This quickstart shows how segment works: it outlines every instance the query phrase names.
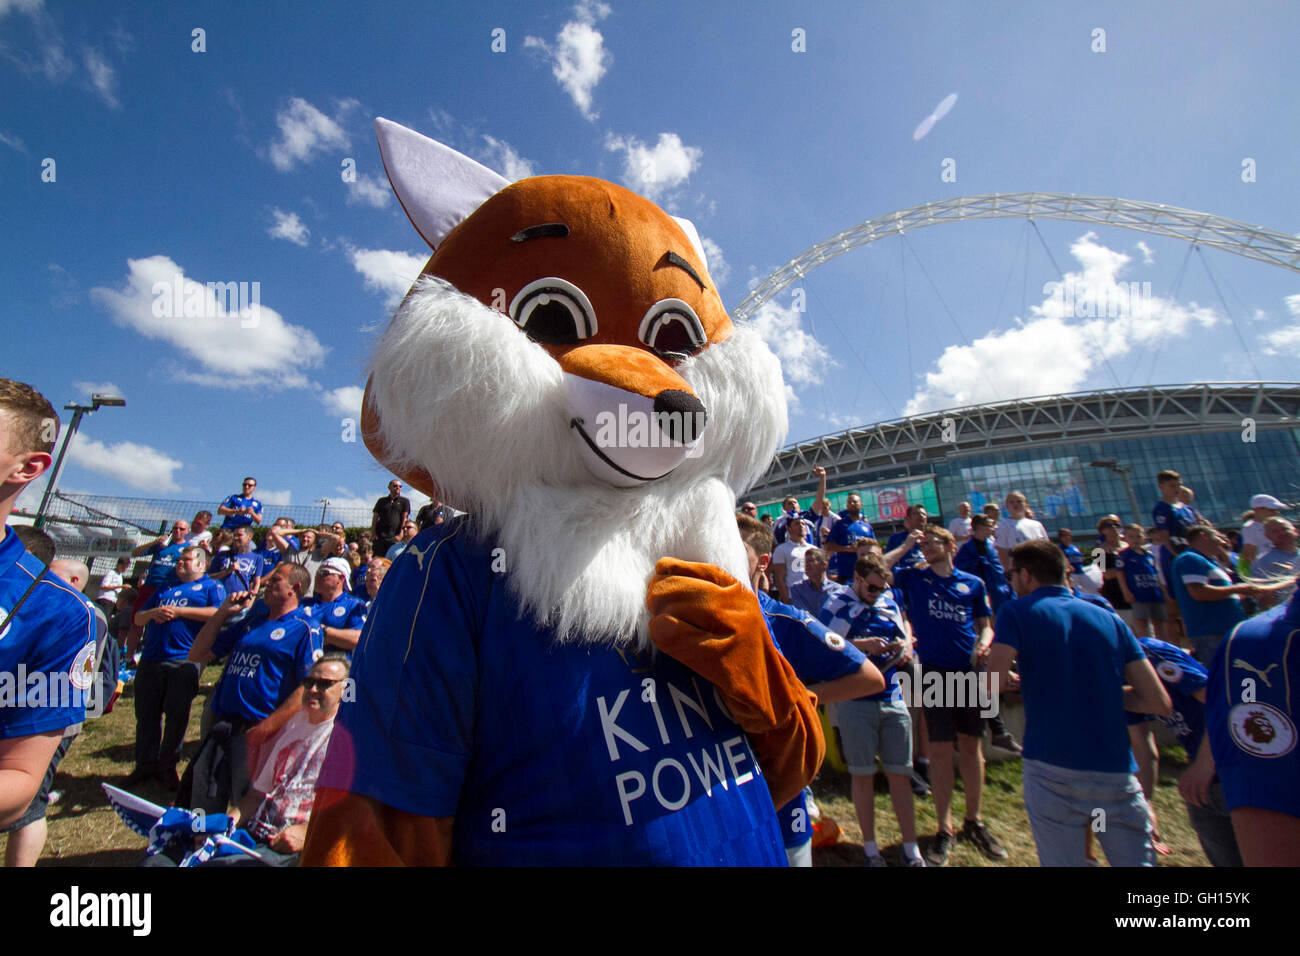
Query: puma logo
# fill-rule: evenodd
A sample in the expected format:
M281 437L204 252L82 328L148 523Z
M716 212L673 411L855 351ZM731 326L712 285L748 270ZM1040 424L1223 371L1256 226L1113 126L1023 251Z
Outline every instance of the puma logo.
M426 555L437 546L438 541L436 539L429 542L425 549L421 551L414 546L414 543L410 544L403 553L408 553L412 554L416 557L418 569L423 573L423 561Z
M1248 662L1238 658L1233 660L1233 667L1248 670L1256 674L1259 678L1266 686L1271 688L1271 683L1267 675L1274 668L1278 666L1275 661L1262 671L1258 669Z

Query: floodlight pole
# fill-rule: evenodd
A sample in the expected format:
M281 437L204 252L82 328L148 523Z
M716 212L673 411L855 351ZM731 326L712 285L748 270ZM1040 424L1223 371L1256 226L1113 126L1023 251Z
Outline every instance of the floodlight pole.
M321 499L316 499L316 503L322 503L322 511L320 523L324 525L327 510L330 503L326 497Z
M1134 514L1136 523L1145 526L1129 477L1133 470L1132 466L1120 464L1116 459L1104 459L1092 461L1088 464L1093 467L1105 468L1119 474L1122 480Z
M121 397L94 393L89 406L72 403L65 405L63 409L73 411L73 415L59 452L52 469L33 525L39 530L43 529L47 510L56 492L58 480L67 450L78 429L83 416L102 407L125 407L125 401Z

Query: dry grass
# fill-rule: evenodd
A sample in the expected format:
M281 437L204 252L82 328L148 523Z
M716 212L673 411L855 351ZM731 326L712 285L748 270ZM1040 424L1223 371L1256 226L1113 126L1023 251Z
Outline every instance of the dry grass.
M40 866L134 866L140 859L146 842L126 828L107 804L100 782L119 784L133 768L134 716L133 688L130 684L110 715L88 722L59 769L55 785L64 795L48 812L48 838ZM1020 761L989 762L982 816L1011 856L1006 863L991 863L966 842L956 842L949 866L1037 866L1037 858L1021 798ZM1181 747L1162 749L1161 775L1155 800L1164 839L1174 852L1160 861L1162 866L1208 866L1176 788L1177 777L1187 764ZM826 766L813 786L823 816L833 818L844 831L838 844L813 851L816 866L860 866L864 864L860 830L849 794L850 777ZM901 865L901 839L887 793L879 788L876 795L876 832L883 855L893 865ZM210 666L201 677L200 692L193 703L181 770L197 749L200 716L220 669ZM932 798L916 799L918 829L923 853L937 829ZM172 796L150 782L134 789L142 796L165 805ZM952 813L957 821L965 808L960 779Z

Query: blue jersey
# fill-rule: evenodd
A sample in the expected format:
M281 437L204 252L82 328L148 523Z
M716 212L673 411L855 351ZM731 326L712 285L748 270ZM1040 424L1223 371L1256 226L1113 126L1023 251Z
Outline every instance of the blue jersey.
M1246 617L1239 597L1235 594L1216 602L1201 602L1192 598L1186 585L1194 583L1223 587L1233 584L1231 578L1225 570L1197 551L1187 550L1177 556L1173 563L1172 584L1174 593L1184 620L1188 637L1225 634Z
M264 576L267 570L264 557L256 551L233 555L229 550L218 554L213 560L210 573L221 573L234 564L234 570L224 579L223 586L231 593L248 589L257 578ZM244 576L242 583L238 575Z
M855 547L858 541L875 537L872 527L861 513L858 519L853 519L848 511L844 509L829 535L828 542L847 547ZM851 580L857 558L856 554L851 552L839 552L831 555L828 570L832 574L846 581Z
M1184 538L1187 529L1198 523L1194 510L1182 503L1169 504L1162 500L1156 503L1152 510L1152 516L1153 524L1157 529L1169 532L1172 537L1179 538Z
M212 650L216 657L230 656L213 697L213 712L220 716L238 717L254 722L264 720L297 689L323 651L322 639L318 626L297 609L277 619L269 619L266 606L252 609L244 619L223 629Z
M925 666L968 670L978 637L975 630L975 620L992 616L984 584L978 577L956 569L950 577L943 577L927 569L900 569L895 574L895 583L904 594L906 607L917 642L918 657Z
M368 571L368 565L364 563L357 568L353 570L350 580L350 587L352 593L368 601L369 597L365 587L365 578Z
M0 633L0 740L25 737L62 729L84 721L87 693L95 680L97 627L94 611L76 590L45 568L43 563L27 552L12 529L8 527L0 544L0 621L4 621L38 576L44 575Z
M253 496L231 495L221 503L221 507L236 508L253 507L258 523L262 520L263 504ZM225 515L222 528L231 529L253 525L255 516L246 514Z
M186 659L194 639L203 626L203 621L178 619L167 622L152 621L146 626L141 654L141 661L165 661ZM197 581L177 584L156 592L143 607L143 611L165 606L200 608L219 607L225 599L226 591L222 584L205 575Z
M1138 603L1146 603L1163 604L1164 598L1154 560L1150 552L1129 547L1120 551L1114 558L1114 569L1123 574L1128 588Z
M492 541L472 540L466 518L456 518L441 532L426 528L394 562L375 600L354 659L356 700L342 703L318 785L352 791L403 811L431 817L455 817L452 846L461 864L690 864L787 865L775 809L744 733L731 719L714 687L666 654L636 651L631 634L623 644L558 643L554 632L524 614L512 592L509 572L493 572Z
M1155 638L1143 637L1138 641L1172 699L1172 710L1169 716L1157 718L1170 728L1186 751L1189 762L1194 760L1203 734L1205 705L1193 695L1206 686L1207 671L1200 663L1180 648ZM1154 718L1130 712L1127 719L1130 724L1141 723Z
M815 618L819 618L822 608L831 596L847 589L845 585L834 583L827 577L823 577L822 587L818 588L812 585L811 581L806 579L789 588L791 604Z
M318 626L339 629L363 629L366 619L366 603L344 590L337 598L325 603L319 597L314 596L301 603L300 607Z
M1062 550L1065 555L1073 573L1082 573L1083 569L1083 557L1079 548L1073 544L1063 547L1058 543L1058 547Z
M829 630L848 640L876 637L892 642L905 639L901 613L885 593L879 596L873 605L860 601L855 593L846 588L829 599L821 613L820 620ZM881 701L902 701L902 692L898 685L896 666L881 669L886 688L879 693L859 699ZM873 657L873 662L879 667L885 660ZM887 658L892 659L894 655L888 653Z
M998 614L994 641L1016 649L1025 713L1024 757L1073 770L1113 773L1134 772L1137 768L1131 752L1124 701L1125 665L1145 656L1130 628L1117 616L1078 599L1064 586L1047 586L1007 603Z
M926 564L926 562L919 545L915 545L903 554L895 566L902 568L911 568ZM904 530L891 535L885 546L885 552L891 552L904 543L911 533Z
M144 552L153 556L143 584L159 588L176 583L175 568L183 550L190 546L183 543L155 544Z
M979 577L984 582L994 614L1008 601L1016 597L1009 583L997 552L990 539L980 542L973 537L958 548L953 560L954 568Z
M866 657L851 644L799 609L779 602L760 592L758 600L774 643L803 683L810 684L828 681L858 672ZM809 842L812 836L804 792L778 811L786 848L797 847Z
M1300 602L1295 598L1241 624L1220 643L1209 671L1205 717L1210 745L1228 809L1252 807L1300 817L1300 751L1297 746L1297 696L1300 692Z

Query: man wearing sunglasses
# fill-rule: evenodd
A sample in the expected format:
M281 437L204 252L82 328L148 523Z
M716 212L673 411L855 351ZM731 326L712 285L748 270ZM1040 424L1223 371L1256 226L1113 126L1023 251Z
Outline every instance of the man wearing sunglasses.
M256 479L247 476L243 481L240 494L228 496L218 508L218 513L225 517L222 527L227 530L262 523L263 504L253 495L258 485Z
M402 482L394 478L388 485L388 496L377 500L373 509L372 532L376 554L384 556L396 541L404 523L411 517L410 501L401 494Z

